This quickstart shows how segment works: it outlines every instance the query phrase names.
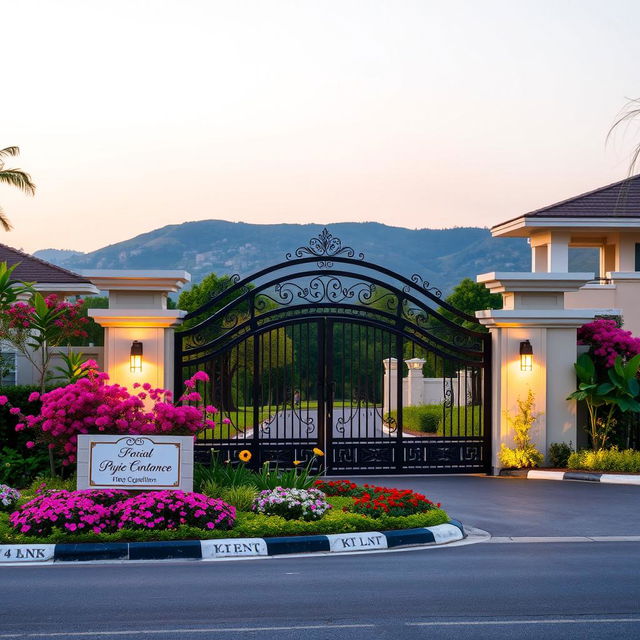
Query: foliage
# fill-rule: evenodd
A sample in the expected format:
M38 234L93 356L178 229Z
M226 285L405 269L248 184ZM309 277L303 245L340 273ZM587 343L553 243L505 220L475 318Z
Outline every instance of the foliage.
M581 354L574 366L578 377L578 389L567 398L585 402L589 415L589 422L588 431L590 435L593 450L603 449L616 423L615 413L617 409L623 411L640 412L640 404L636 399L640 391L640 386L637 377L640 366L640 354L636 355L625 363L620 355L615 358L614 367L606 370L608 381L603 382L599 380L596 366L592 358L587 354Z
M0 511L8 511L12 510L17 502L20 498L20 492L17 490L5 484L0 484Z
M252 486L257 488L257 483L255 479L256 474L241 462L221 461L217 453L212 452L210 464L206 466L197 462L194 467L194 490L212 495L214 491L224 488L231 488L243 486Z
M640 117L640 98L629 100L607 133L607 142L612 135L614 131L622 125L627 125L632 121ZM640 158L640 142L633 149L629 166L628 176L631 177L634 173L638 162Z
M277 464L272 468L269 462L265 462L255 477L257 487L262 490L273 489L280 487L295 489L307 489L313 486L322 474L322 470L315 474L311 472L311 468L317 458L315 453L303 467L300 461L294 461L294 468L280 470Z
M38 537L23 534L11 527L8 520L8 514L0 513L0 544L11 544L37 542L42 543L122 542L165 540L204 539L328 534L378 530L388 530L435 526L449 521L447 514L439 508L409 516L401 517L382 516L375 519L336 508L328 511L322 519L309 522L297 520L287 520L278 516L268 516L238 511L234 527L231 531L219 530L204 530L184 525L176 529L159 531L154 529L134 530L124 528L112 533L95 534L91 531L83 532L83 530L72 532L56 529L47 537Z
M318 458L324 455L319 449L314 449L314 453L304 466L301 461L294 461L294 467L290 469L280 469L277 464L273 465L269 462L265 462L257 472L246 467L244 461L222 460L213 449L209 467L196 463L194 470L194 489L207 492L213 491L215 487L229 487L250 486L260 490L273 489L279 487L305 489L310 488L322 473L312 474L312 467ZM242 454L248 454L247 462L252 458L248 449L238 453L239 459Z
M15 486L24 487L38 474L45 470L48 466L48 456L43 452L28 452L24 453L16 449L9 447L3 447L0 451L0 482L9 483Z
M88 314L88 309L109 308L109 299L105 296L86 296L82 301L80 308L80 315L88 319L84 327L86 335L77 337L71 337L68 343L72 346L85 346L92 344L95 346L104 346L104 328L95 322Z
M364 488L357 484L347 480L336 480L332 481L322 480L316 480L313 485L313 487L321 491L326 495L332 497L336 496L341 497L360 497L364 491Z
M548 450L548 455L549 461L552 467L561 468L567 467L569 458L573 451L570 443L561 442L559 443L551 443Z
M218 498L212 498L196 493L186 493L182 491L152 491L127 498L115 504L112 511L116 529L176 529L183 525L204 529L232 529L235 519L236 509Z
M436 433L443 420L443 409L441 405L419 405L417 406L407 406L402 408L402 417L403 427L405 430L429 433ZM395 421L397 421L397 410L393 410L387 415Z
M474 316L476 311L488 309L501 309L503 304L502 296L499 294L492 294L482 283L478 283L469 278L463 278L454 288L452 293L446 298L446 302L458 310L471 316ZM445 309L439 310L444 316L452 321L477 331L487 331L487 329L476 323L461 320L458 316Z
M535 467L540 465L545 457L539 452L531 440L529 433L538 416L534 411L534 394L530 388L526 400L518 398L517 402L519 410L515 417L506 415L514 430L514 436L515 448L509 448L502 442L499 458L502 464L506 467L512 468Z
M211 417L218 411L212 406L201 407L197 406L203 397L194 389L199 381L206 382L209 376L200 371L185 382L186 393L178 400L188 404L175 404L171 402L172 392L158 388L154 388L148 383L142 384L142 391L131 395L124 386L106 384L109 375L96 371L94 362L88 361L89 375L72 384L52 390L39 397L42 403L40 412L35 415L21 415L23 421L15 426L18 431L26 430L34 434L34 441L44 443L63 457L62 464L66 466L75 462L77 447L77 436L84 433L147 434L157 433L194 434L205 428L215 428L215 424ZM37 400L39 395L36 391L30 396L29 400ZM154 403L150 408L144 404L147 398ZM7 398L0 395L0 401L7 402ZM136 382L133 388L141 388ZM25 446L33 447L32 441Z
M13 271L17 268L18 263L10 266L5 262L0 262L0 310L8 309L13 304L17 302L20 297L26 294L30 294L34 291L29 283L17 282L12 279Z
M578 328L578 344L589 345L589 353L596 367L599 379L606 376L606 369L614 367L617 357L627 360L640 353L640 338L635 338L630 331L626 331L619 327L615 319L599 318Z
M326 495L316 489L299 489L276 487L275 489L262 491L255 497L252 507L253 511L260 514L280 516L288 520L294 519L308 521L320 519L331 506L326 500Z
M77 484L77 476L74 474L66 478L62 478L59 476L53 476L42 474L35 478L25 491L28 494L36 494L48 491L58 491L62 490L71 491L75 491Z
M19 147L15 146L11 146L0 150L0 182L17 188L30 195L34 195L36 187L32 180L30 175L18 168L12 169L5 168L4 158L11 156L14 157L19 154ZM5 231L10 231L12 227L8 219L0 207L0 223Z
M568 463L568 467L572 469L580 469L596 471L614 471L621 472L640 473L640 451L631 449L619 450L616 446L609 449L601 449L596 451L590 450L583 450L572 453L569 458Z
M0 338L9 342L26 357L38 372L41 390L44 391L45 383L50 366L54 348L68 343L71 337L85 335L84 326L88 320L80 314L81 300L71 304L55 295L44 297L38 291L33 291L28 302L19 301L0 308Z
M361 497L354 499L353 512L363 514L373 518L378 518L383 515L392 516L408 516L440 507L440 504L435 505L423 495L408 489L397 489L364 484L365 491Z
M64 365L53 367L53 370L58 372L58 375L54 375L49 378L55 380L64 384L72 384L76 382L80 379L88 376L90 369L86 366L87 360L82 353L69 351L67 354L59 354Z
M225 487L220 489L219 496L224 502L234 506L237 510L244 511L250 510L256 496L256 489L254 486L240 485L242 486L230 487Z

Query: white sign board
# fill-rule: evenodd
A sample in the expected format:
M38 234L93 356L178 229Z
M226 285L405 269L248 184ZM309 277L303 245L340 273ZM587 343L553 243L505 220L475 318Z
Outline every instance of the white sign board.
M78 489L97 489L116 488L130 490L165 490L170 489L192 491L193 481L193 436L117 435L78 435Z

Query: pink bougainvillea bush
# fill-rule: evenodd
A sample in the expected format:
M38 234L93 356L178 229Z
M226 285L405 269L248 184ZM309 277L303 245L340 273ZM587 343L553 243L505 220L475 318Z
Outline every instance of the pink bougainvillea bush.
M77 435L87 433L126 434L170 434L196 435L200 430L216 427L213 417L218 412L214 406L201 406L202 396L197 390L197 383L209 381L206 373L198 372L185 382L186 391L176 404L172 402L172 392L161 388L153 388L149 383L133 385L138 391L132 394L124 387L117 384L108 384L108 374L98 371L96 362L90 361L84 364L89 368L88 375L74 383L53 390L41 395L35 392L29 397L30 401L41 400L41 409L38 415L21 415L21 422L16 425L16 430L26 430L33 433L33 439L26 443L29 448L42 441L62 457L62 464L66 466L76 461ZM0 404L7 403L6 397L0 395Z
M178 491L159 491L139 494L122 501L114 506L113 515L118 529L176 529L183 525L187 525L203 529L220 529L227 530L232 528L235 520L236 512L235 507L231 506L220 499L211 498L201 494Z
M176 529L184 525L207 530L219 529L228 530L233 527L236 515L235 508L219 499L210 498L201 494L178 491L162 491L143 493L132 496L127 491L115 490L86 490L82 491L45 491L10 515L10 522L13 528L26 535L48 536L56 531L67 533L93 532L94 534L109 533L123 529L146 530L157 530Z
M619 327L615 320L603 318L599 318L578 328L578 344L589 345L591 354L596 359L596 363L608 368L613 368L617 355L626 360L640 353L640 338L634 337L630 331L626 331Z

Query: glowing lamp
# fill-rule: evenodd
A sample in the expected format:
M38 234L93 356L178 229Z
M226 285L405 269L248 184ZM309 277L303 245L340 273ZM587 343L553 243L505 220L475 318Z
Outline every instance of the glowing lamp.
M532 371L533 359L533 351L532 346L529 340L520 342L520 371Z
M141 341L133 341L130 351L130 372L142 372L142 367L143 345Z

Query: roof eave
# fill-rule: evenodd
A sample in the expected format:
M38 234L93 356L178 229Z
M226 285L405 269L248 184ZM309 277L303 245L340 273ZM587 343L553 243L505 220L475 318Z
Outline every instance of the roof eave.
M530 237L534 232L549 229L571 229L609 231L640 230L640 217L618 217L608 216L594 217L572 216L563 217L553 216L529 216L525 215L491 227L491 233L493 237Z

